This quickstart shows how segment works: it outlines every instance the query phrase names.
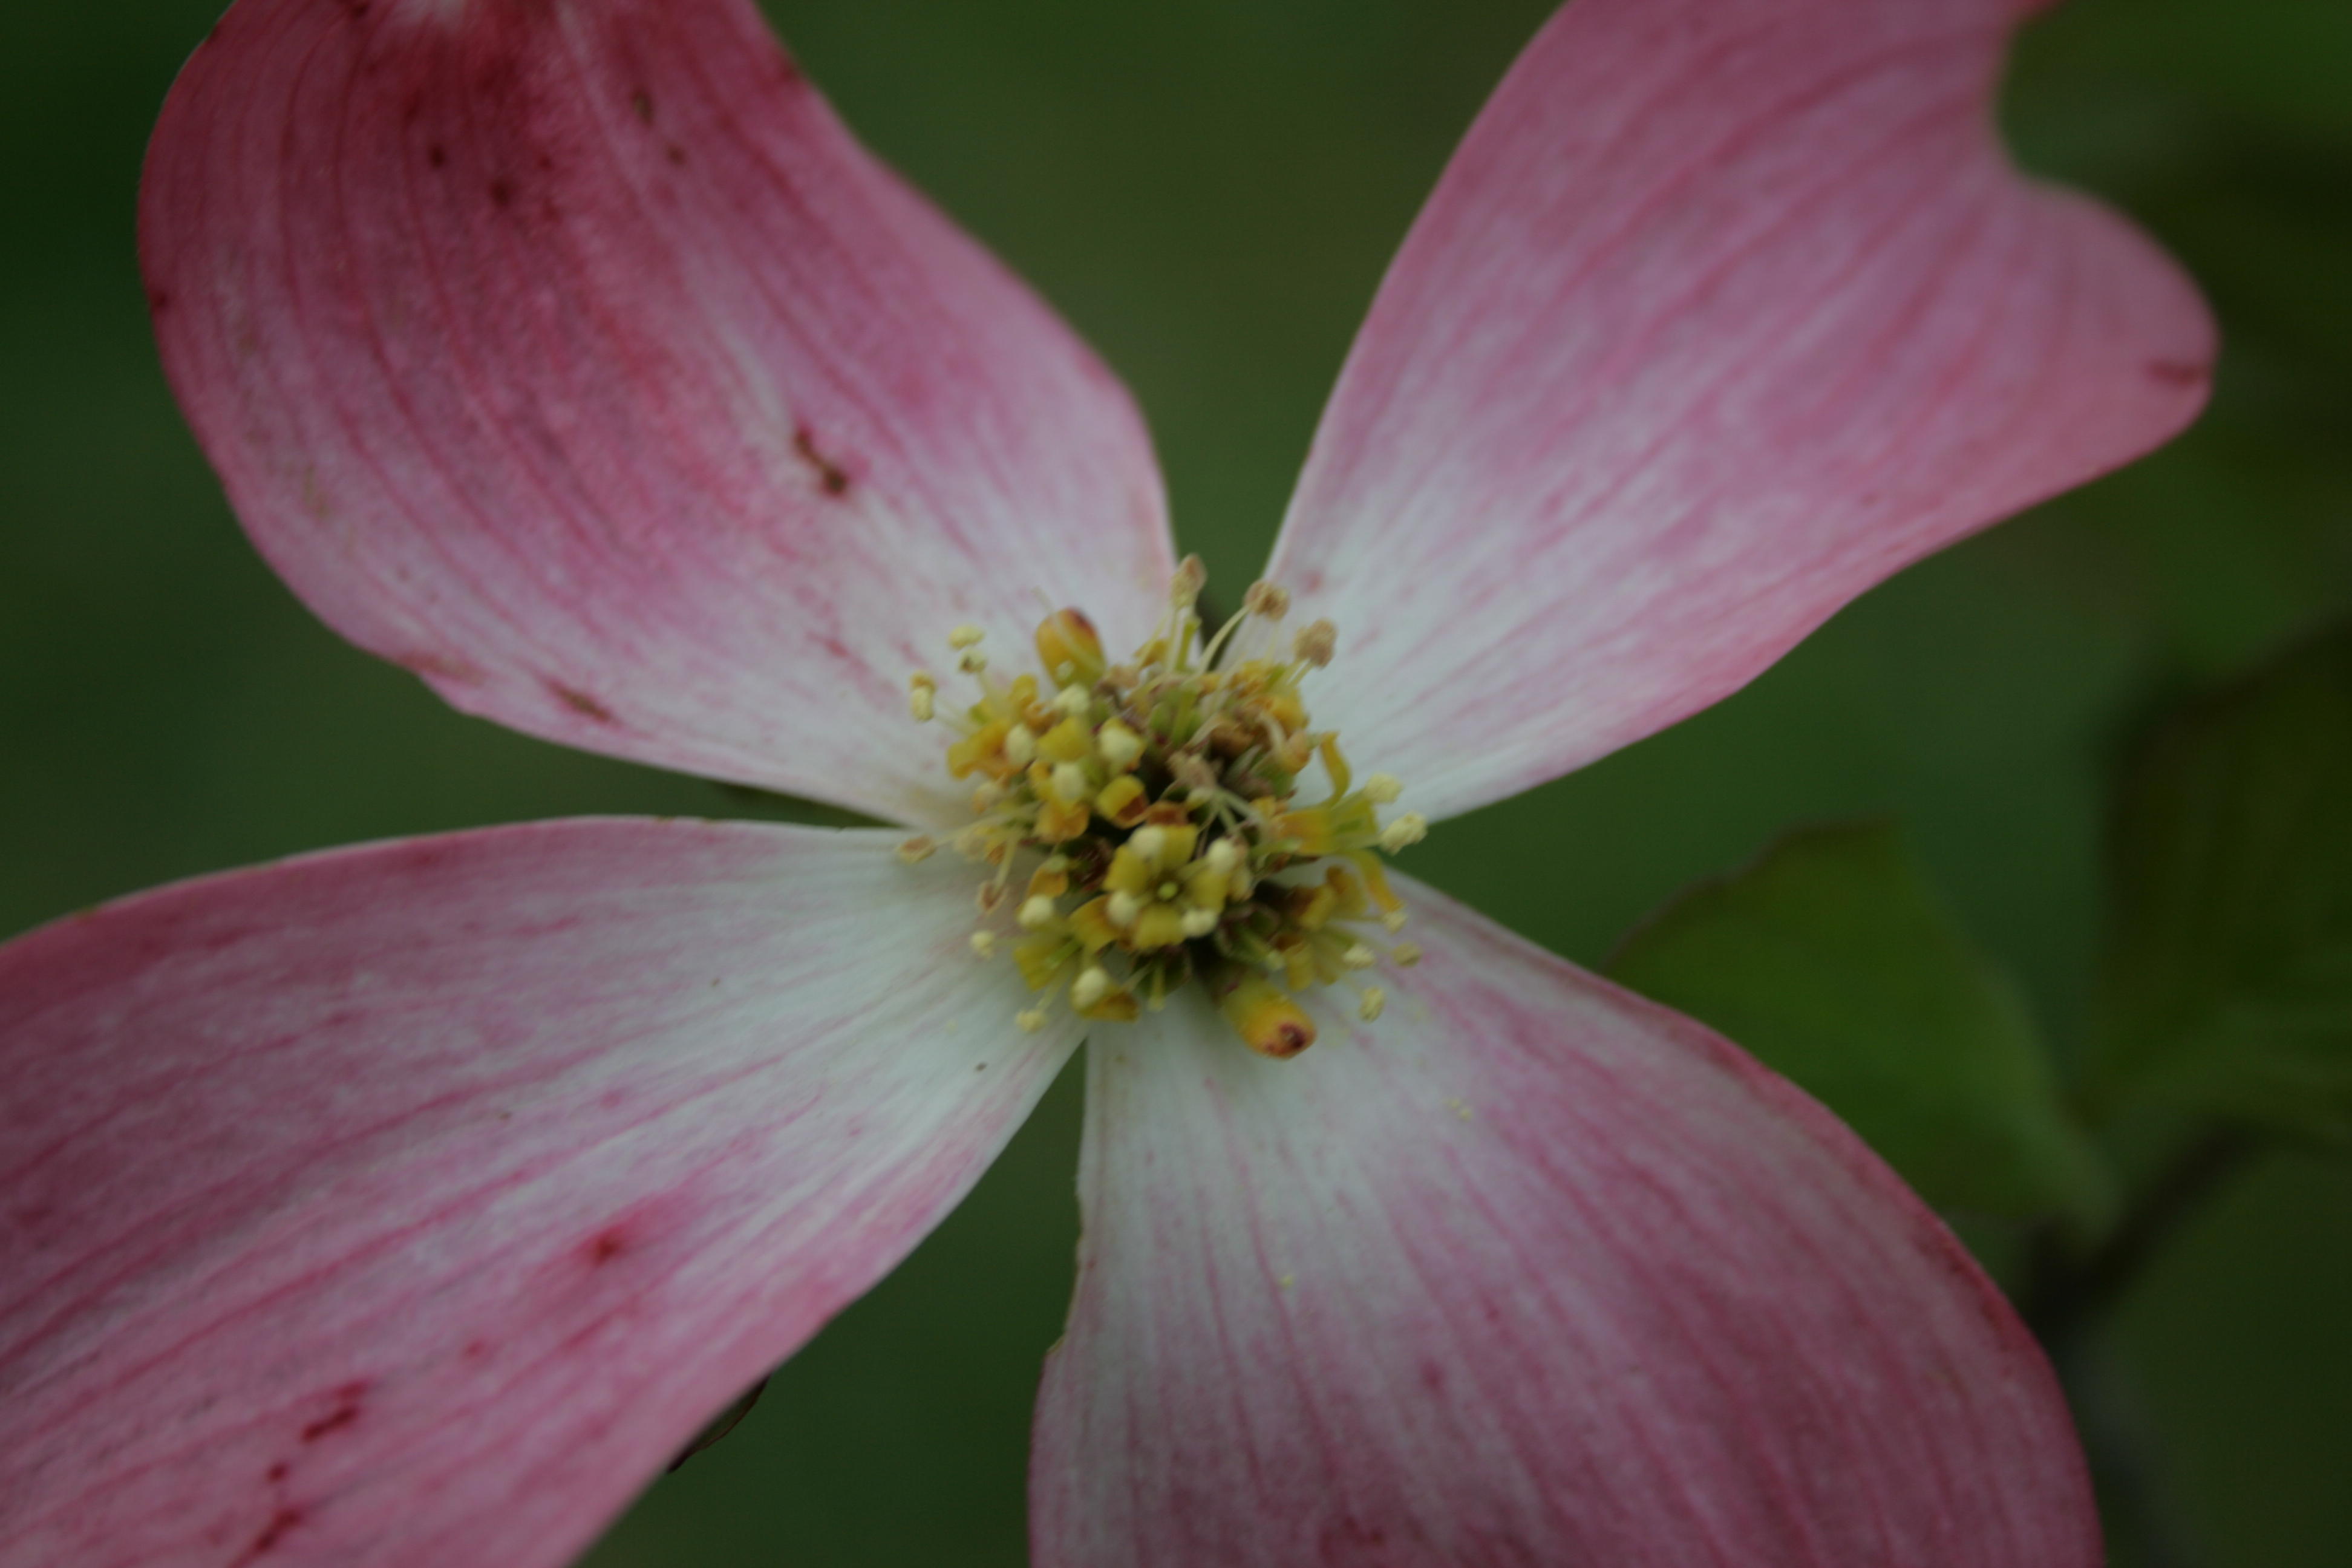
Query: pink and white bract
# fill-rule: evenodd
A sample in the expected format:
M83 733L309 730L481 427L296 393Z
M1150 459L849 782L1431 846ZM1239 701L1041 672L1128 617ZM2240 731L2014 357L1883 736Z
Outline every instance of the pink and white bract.
M591 819L356 847L143 893L0 948L0 1556L7 1564L543 1566L576 1553L707 1417L898 1262L968 1189L1080 1041L1068 1012L1025 1034L1012 966L972 956L970 867L894 858L896 833ZM935 833L970 818L902 685L959 622L1018 637L1045 602L1083 605L1121 647L1150 627L1174 563L1150 444L1118 384L1033 295L854 142L742 0L240 0L178 80L155 134L142 197L145 275L170 378L257 545L322 617L469 711L572 745L832 801ZM2089 1568L2097 1534L2066 1413L2036 1347L1948 1232L1830 1116L1703 1028L1605 984L1418 885L1405 893L1424 952L1374 1024L1339 1014L1295 1062L1253 1058L1194 996L1090 1038L1078 1291L1036 1415L1032 1538L1041 1565L1737 1564ZM1343 657L1309 687L1316 712L1433 821L1537 784L1739 687L1851 595L1928 551L2150 447L2200 406L2213 340L2192 288L2126 224L2008 166L1988 110L2017 0L1578 0L1533 42L1470 132L1387 279L1318 432L1267 574L1341 629Z

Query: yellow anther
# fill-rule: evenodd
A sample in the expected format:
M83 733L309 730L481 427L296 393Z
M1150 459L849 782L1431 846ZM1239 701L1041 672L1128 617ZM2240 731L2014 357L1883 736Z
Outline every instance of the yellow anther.
M1145 749L1145 742L1134 731L1115 718L1104 725L1095 737L1096 749L1103 763L1115 772L1125 772L1138 763Z
M1111 976L1097 964L1083 971L1072 986L1071 1000L1075 1008L1083 1011L1099 1004L1112 988Z
M1185 939L1183 912L1171 902L1158 901L1144 905L1129 931L1129 941L1139 951L1149 952L1175 945Z
M974 954L983 960L992 958L996 946L996 937L992 932L983 930L972 931L970 938L970 946Z
M1081 686L1070 686L1063 689L1056 693L1052 704L1055 709L1067 715L1076 716L1084 714L1091 705L1092 700L1087 691Z
M1185 911L1181 918L1181 930L1185 939L1193 940L1206 936L1215 930L1220 919L1219 909L1205 907L1195 907Z
M1385 1006L1385 992L1379 986L1370 986L1364 990L1360 999L1359 1015L1364 1021L1373 1021L1380 1017Z
M1217 877L1229 879L1233 871L1244 859L1243 850L1230 837L1219 839L1212 844L1203 857L1204 863Z
M1016 1023L1024 1032L1036 1033L1043 1029L1046 1021L1046 1015L1043 1008L1033 1007L1015 1014Z
M980 626L965 623L951 630L948 638L950 648L957 650L969 649L982 641L985 634Z
M1031 876L1026 893L1031 898L1057 899L1067 892L1069 885L1068 868L1063 857L1056 856L1051 858Z
M1044 930L1056 923L1057 914L1053 900L1043 896L1032 896L1024 901L1016 917L1018 923L1025 930L1035 931Z
M1076 839L1085 832L1091 816L1089 805L1082 799L1052 799L1040 804L1034 832L1040 842L1057 845Z
M1406 942L1398 944L1391 950L1391 958L1401 968L1410 968L1418 963L1422 956L1422 951L1417 944Z
M1142 900L1132 892L1118 890L1108 895L1105 900L1105 911L1108 920L1116 926L1122 929L1132 926L1144 907Z
M1379 843L1384 851L1394 854L1424 839L1427 834L1427 820L1418 813L1407 813L1395 819L1381 833Z
M1295 1057L1314 1042L1317 1034L1311 1019L1278 987L1263 976L1244 974L1220 995L1220 1012L1252 1051L1281 1060Z
M1340 963L1349 970L1364 970L1375 966L1379 961L1378 956L1371 948L1360 942L1352 944L1341 953Z
M1003 754L1008 762L1015 767L1025 767L1034 759L1037 749L1037 735L1024 724L1015 723L1008 729L1003 742Z
M1188 555L1179 563L1171 582L1171 601L1177 608L1190 607L1206 584L1206 568L1198 554Z
M1035 630L1035 646L1044 669L1059 686L1101 679L1106 661L1097 632L1087 616L1075 608L1063 608L1045 618Z
M1294 640L1294 651L1297 658L1313 668L1319 668L1328 666L1336 652L1337 627L1328 619L1318 619L1301 630Z
M988 663L987 657L973 648L961 654L958 662L958 668L965 674L979 675L986 669Z
M1082 906L1070 916L1068 923L1071 933L1078 938L1090 955L1117 942L1119 934L1118 925L1112 921L1109 909L1113 900L1109 898L1097 898Z
M1287 612L1290 604L1288 593L1279 585L1268 581L1261 580L1253 584L1244 595L1244 606L1248 612L1269 620L1280 620Z
M1107 820L1119 826L1131 827L1143 820L1150 804L1142 784L1132 774L1122 774L1099 792L1096 798L1096 810Z
M937 848L936 843L926 835L913 835L900 841L896 851L898 859L905 864L913 865L929 857Z
M1089 784L1085 767L1076 762L1065 762L1054 765L1051 773L1051 790L1055 800L1064 803L1074 803L1084 799L1088 793Z
M1381 917L1381 922L1387 931L1392 934L1402 930L1407 922L1406 911L1401 909L1387 910Z
M1087 725L1075 716L1065 718L1051 728L1037 742L1039 754L1052 763L1077 763L1088 758L1094 753L1094 737Z
M1365 797L1376 805L1389 805L1400 798L1402 785L1395 776L1383 773L1370 774L1364 782L1362 792Z
M993 777L1000 777L1012 769L1004 755L1004 741L1011 726L1002 721L995 721L984 725L971 734L950 744L946 752L950 776L961 780L977 771L985 771Z
M917 722L929 721L935 714L936 682L929 673L918 670L912 675L909 681L908 704L910 714Z
M1161 864L1168 843L1168 830L1156 825L1137 830L1121 852L1132 856L1147 870L1155 869Z

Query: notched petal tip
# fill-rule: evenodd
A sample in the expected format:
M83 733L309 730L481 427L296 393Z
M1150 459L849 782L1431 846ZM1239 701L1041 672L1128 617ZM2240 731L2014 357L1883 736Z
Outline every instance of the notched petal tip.
M1432 818L1507 795L1605 753L1736 690L1852 596L1926 552L2147 451L2193 417L2213 355L2212 322L2192 283L2144 235L2094 204L2021 178L1999 146L1990 114L2014 0L1801 0L1739 6L1711 0L1576 0L1537 37L1473 128L1391 269L1321 425L1271 570L1304 590L1301 609L1378 632L1334 673L1320 701L1349 735L1412 778Z

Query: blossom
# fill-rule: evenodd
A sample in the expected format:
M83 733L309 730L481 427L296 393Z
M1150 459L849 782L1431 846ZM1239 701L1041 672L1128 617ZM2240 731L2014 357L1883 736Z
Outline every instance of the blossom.
M469 711L569 744L838 803L902 826L887 833L674 821L574 820L356 847L156 889L0 948L0 1556L11 1563L552 1564L575 1552L700 1423L896 1263L967 1189L1083 1039L1089 1055L1079 1282L1037 1409L1031 1527L1040 1563L2092 1563L2096 1531L2063 1403L2030 1338L1948 1233L1833 1119L1704 1028L1609 986L1399 875L1419 963L1380 967L1383 1007L1284 989L1318 1037L1283 1061L1244 1048L1202 984L1098 1018L1120 974L1041 994L1007 954L974 952L974 866L900 841L964 833L974 805L906 685L966 625L998 648L1066 606L1130 647L1169 614L1176 564L1148 439L1118 384L1035 299L852 141L742 0L239 0L173 89L142 192L143 260L166 371L256 544L324 619ZM1324 417L1265 576L1321 636L1298 693L1416 820L1437 823L1580 765L1734 690L1855 592L1944 542L2145 450L2195 413L2213 345L2194 290L2126 224L2009 168L1987 112L2015 0L1578 0L1535 39L1471 131L1389 274ZM1120 871L1129 960L1242 897L1181 881L1213 846L1160 836ZM1127 754L1094 712L1086 765ZM1048 883L1039 926L1078 911Z

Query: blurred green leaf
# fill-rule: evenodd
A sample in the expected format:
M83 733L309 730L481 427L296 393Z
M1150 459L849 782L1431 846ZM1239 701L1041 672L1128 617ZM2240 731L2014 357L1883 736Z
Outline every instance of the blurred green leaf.
M891 826L879 819L826 803L745 784L719 781L714 787L727 799L732 815L811 826L843 828L862 828Z
M1689 890L1635 931L1609 966L1615 979L1711 1024L1834 1110L1936 1207L2021 1220L2063 1214L2087 1228L2102 1224L2112 1203L2112 1182L2099 1156L2066 1116L2044 1048L2013 984L1957 927L1891 824L1870 823L1809 829L1788 836L1746 870Z
M2115 928L2105 981L2106 1018L2095 1063L2095 1090L2103 1104L2133 1095L2337 1140L2352 1138L2352 624L2286 653L2234 687L2181 707L2159 722L2129 761L2116 804L2112 850Z

